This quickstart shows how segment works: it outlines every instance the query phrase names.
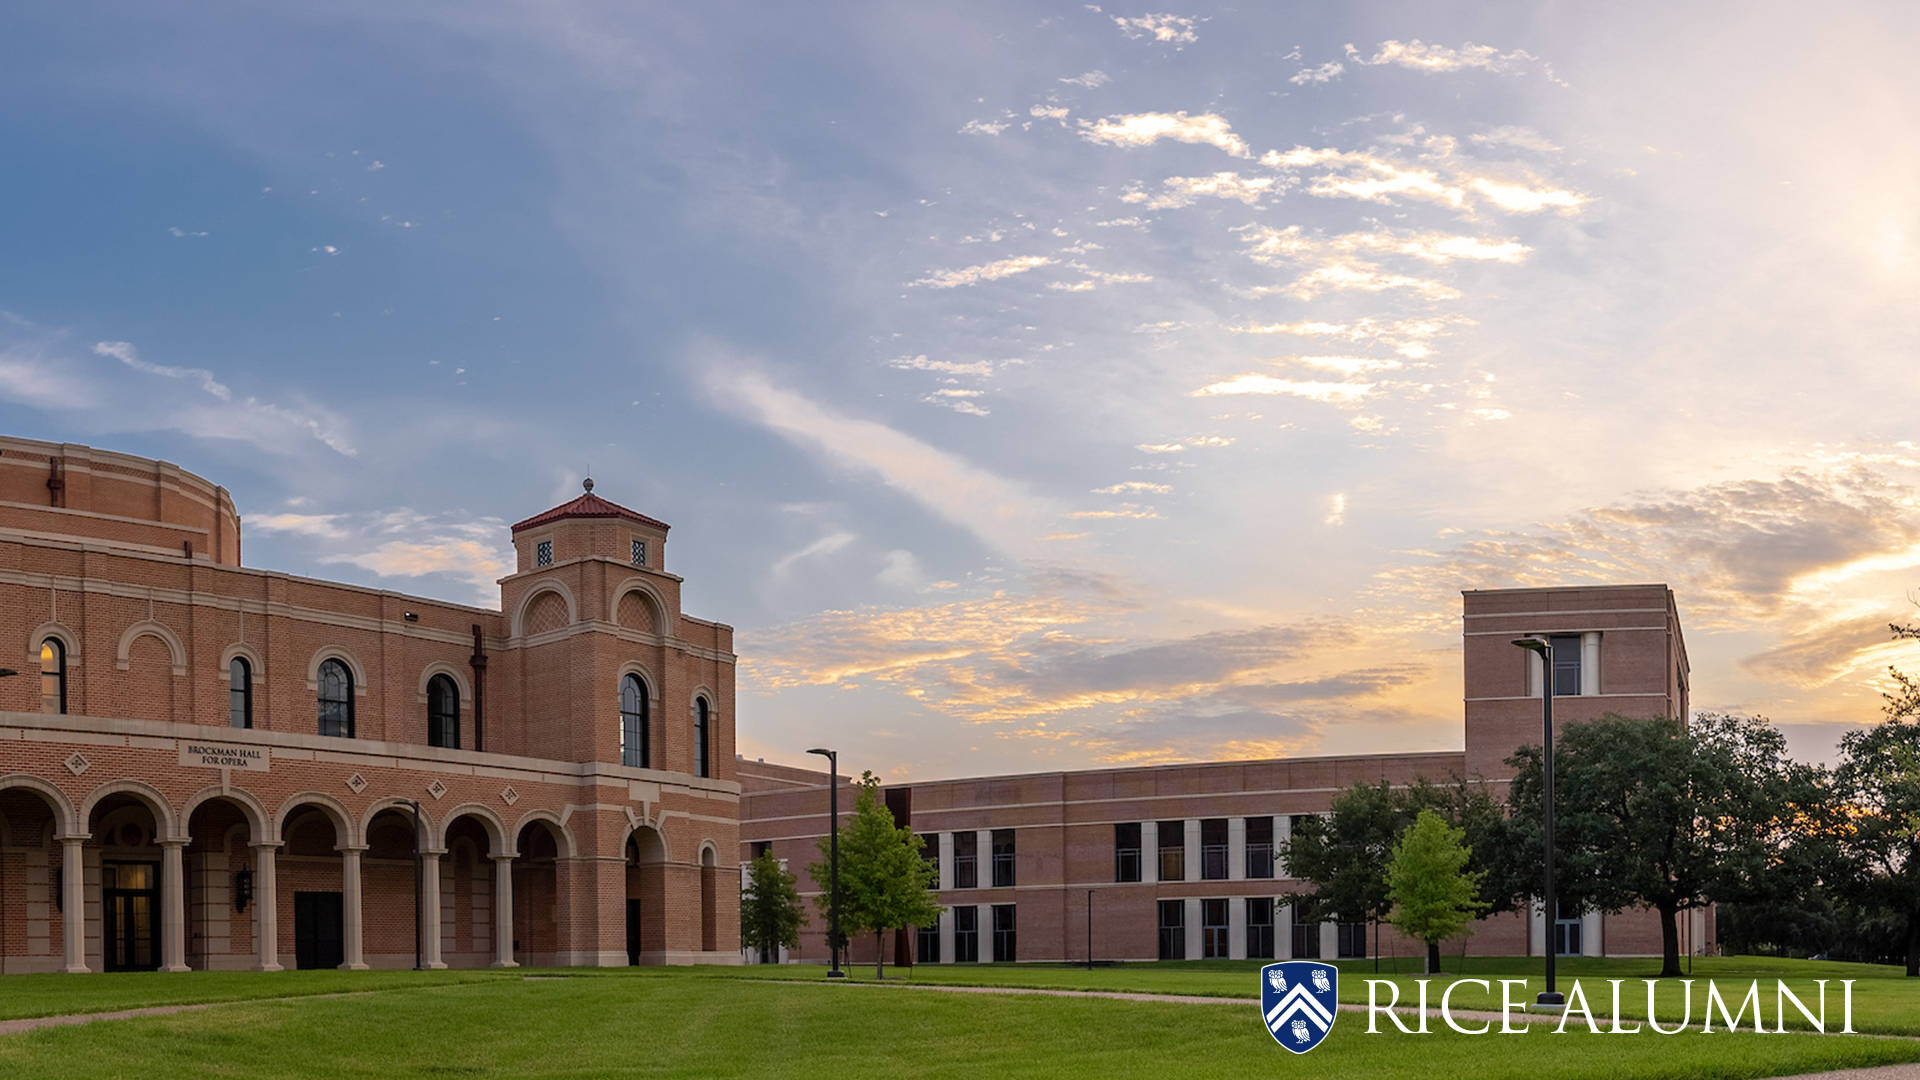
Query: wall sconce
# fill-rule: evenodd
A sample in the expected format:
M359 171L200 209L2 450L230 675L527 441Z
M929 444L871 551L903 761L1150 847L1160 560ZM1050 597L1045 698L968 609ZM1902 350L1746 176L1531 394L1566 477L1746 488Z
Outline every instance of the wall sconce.
M405 611L403 614L403 619L408 622L417 622L419 617L418 613L413 611Z
M233 899L235 911L244 913L254 894L254 874L252 870L241 870L235 873L233 880Z

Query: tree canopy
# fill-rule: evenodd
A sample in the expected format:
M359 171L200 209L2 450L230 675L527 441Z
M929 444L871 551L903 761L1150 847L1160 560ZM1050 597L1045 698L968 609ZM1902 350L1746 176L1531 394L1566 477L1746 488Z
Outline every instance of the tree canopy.
M1463 931L1486 906L1477 898L1480 874L1467 870L1471 854L1465 842L1465 830L1451 825L1435 809L1420 809L1413 823L1404 830L1394 848L1385 872L1393 924L1401 931L1427 944L1427 974L1439 972L1439 943Z
M938 869L923 856L923 840L909 829L899 827L879 796L879 780L867 771L857 785L858 791L853 818L839 831L840 923L843 933L872 932L876 935L876 977L882 977L885 931L934 924L942 910L931 889ZM831 891L830 838L822 837L818 844L823 861L809 866L809 873L822 892L817 902L823 914L830 917Z
M741 940L746 949L798 948L799 931L806 918L796 886L797 877L784 869L770 851L765 851L749 864L748 887L741 899Z

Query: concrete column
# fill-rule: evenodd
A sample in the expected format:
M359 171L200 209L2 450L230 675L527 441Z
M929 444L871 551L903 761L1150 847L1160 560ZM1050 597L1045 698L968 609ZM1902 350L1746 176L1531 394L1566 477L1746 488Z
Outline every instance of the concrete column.
M939 914L938 925L940 944L940 962L945 963L955 963L955 928L954 915L951 908L946 908Z
M1247 958L1247 949L1248 927L1246 915L1246 907L1247 901L1243 898L1236 897L1228 900L1229 916L1229 958L1238 960Z
M343 961L339 967L343 970L366 970L362 910L361 863L363 847L341 847L343 910Z
M160 877L161 897L161 971L184 972L189 970L185 960L185 879L183 853L186 841L181 839L161 840L162 864Z
M1589 631L1582 634L1581 673L1581 696L1598 696L1601 692L1600 651L1601 633L1596 631Z
M1183 900L1185 958L1190 960L1202 958L1201 900L1196 897Z
M1141 823L1141 864L1141 882L1147 884L1158 884L1159 861L1158 856L1158 821L1147 821Z
M1325 959L1336 959L1338 955L1338 923L1331 921L1320 923L1320 958Z
M992 830L976 830L976 886L981 889L992 888ZM979 933L982 941L990 940L990 934L983 928Z
M1192 881L1200 880L1202 876L1201 861L1201 823L1199 819L1186 819L1183 824L1184 828L1184 880Z
M1543 658L1537 653L1527 649L1525 653L1528 673L1528 681L1527 694L1531 697L1538 697L1542 696L1546 682Z
M1291 815L1274 815L1274 832L1276 851L1283 850L1291 838ZM1275 863L1275 879L1285 879L1291 877L1283 858L1276 854Z
M1597 957L1603 955L1602 924L1602 913L1596 909L1583 912L1581 919L1582 956Z
M1228 819L1228 881L1245 881L1247 838L1246 819L1242 817L1233 817Z
M257 955L255 971L274 972L284 970L277 960L277 920L276 855L277 843L252 843L256 859L253 903L255 912L254 927Z
M518 966L513 957L513 904L512 871L513 856L493 856L496 874L493 901L493 913L496 936L496 960L489 966L497 968L509 968Z
M85 973L89 971L85 958L85 873L83 847L86 834L74 836L62 836L62 873L61 892L65 961L64 970L69 973Z
M1544 905L1536 899L1529 904L1529 956L1544 956L1551 940L1548 935Z
M939 878L938 887L941 891L954 888L954 833L941 831L938 835L939 848L937 860Z
M447 967L442 958L442 944L440 860L443 852L423 850L421 854L421 926L417 929L421 935L422 953L422 967L432 970L441 970Z
M1274 914L1275 961L1292 960L1292 904L1283 898L1276 898Z

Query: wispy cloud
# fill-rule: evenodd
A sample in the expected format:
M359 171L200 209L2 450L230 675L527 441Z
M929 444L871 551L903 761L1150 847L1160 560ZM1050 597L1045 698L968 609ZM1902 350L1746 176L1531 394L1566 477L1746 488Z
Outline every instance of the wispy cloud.
M998 280L1054 264L1056 260L1049 256L1030 255L1011 257L984 264L955 269L929 271L925 277L909 282L910 286L922 286L938 289L947 289L976 284L980 282Z
M1287 80L1294 85L1307 85L1328 83L1340 76L1346 69L1340 61L1330 61L1316 67L1301 69Z
M1280 179L1272 176L1244 176L1232 171L1222 171L1207 176L1187 177L1168 177L1161 182L1161 192L1155 193L1139 190L1130 191L1122 195L1121 202L1143 204L1149 209L1179 208L1192 205L1199 198L1216 198L1237 200L1249 206L1257 204L1261 199L1280 190L1282 183Z
M1405 42L1394 40L1382 41L1371 58L1364 58L1357 48L1350 44L1346 46L1348 59L1364 65L1393 65L1427 73L1444 73L1468 70L1478 70L1496 73L1510 73L1521 70L1538 59L1522 49L1503 53L1493 47L1468 43L1458 48L1426 43L1416 38Z
M1197 18L1166 13L1150 14L1134 17L1114 17L1113 22L1131 39L1149 39L1159 43L1172 44L1177 47L1197 41Z
M1155 112L1113 116L1094 121L1080 121L1082 136L1090 142L1123 147L1145 147L1163 139L1193 144L1211 145L1235 157L1250 157L1250 149L1244 140L1234 133L1228 120L1211 112L1191 117L1185 110L1173 113Z

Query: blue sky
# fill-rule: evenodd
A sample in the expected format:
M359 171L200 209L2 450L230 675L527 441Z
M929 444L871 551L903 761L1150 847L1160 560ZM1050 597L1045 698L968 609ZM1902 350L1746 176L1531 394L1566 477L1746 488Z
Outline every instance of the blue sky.
M510 522L567 497L590 468L602 494L670 522L689 610L737 626L742 750L782 759L825 741L884 774L922 776L1230 756L1458 746L1460 588L1663 579L1678 589L1694 662L1695 706L1771 714L1808 754L1876 715L1882 668L1920 660L1884 639L1920 582L1914 287L1920 283L1915 13L1897 6L1837 8L1812 27L1782 4L1708 13L1655 5L1044 6L507 4L57 5L14 15L0 57L0 430L166 457L230 487L244 514L247 563L472 602L495 596Z

